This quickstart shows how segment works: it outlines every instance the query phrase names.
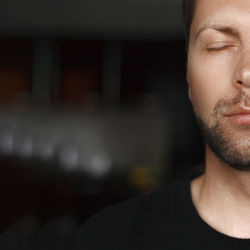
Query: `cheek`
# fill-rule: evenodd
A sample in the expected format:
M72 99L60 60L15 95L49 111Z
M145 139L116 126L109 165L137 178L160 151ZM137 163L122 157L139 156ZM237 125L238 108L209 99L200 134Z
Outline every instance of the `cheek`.
M195 111L204 121L208 121L209 117L212 113L216 104L222 99L228 98L233 95L232 76L234 67L232 58L228 55L220 55L210 56L212 55L202 56L201 54L197 55L193 54L194 55L189 56L188 65L188 74L187 76L189 84L190 90L190 98L193 105Z

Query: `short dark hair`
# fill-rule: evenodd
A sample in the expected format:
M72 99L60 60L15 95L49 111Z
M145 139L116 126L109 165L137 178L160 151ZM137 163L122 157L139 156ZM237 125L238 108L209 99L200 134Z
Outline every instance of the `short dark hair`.
M187 44L189 40L189 39L191 24L193 19L195 8L195 0L183 0L183 19L185 27L186 38Z

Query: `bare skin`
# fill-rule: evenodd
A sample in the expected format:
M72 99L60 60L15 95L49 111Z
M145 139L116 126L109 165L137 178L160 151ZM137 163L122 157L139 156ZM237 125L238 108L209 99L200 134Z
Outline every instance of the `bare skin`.
M197 114L208 126L213 126L216 122L222 128L223 136L227 138L229 148L231 149L243 159L250 159L250 115L245 115L233 116L227 117L235 110L242 110L247 113L250 108L250 0L197 0L197 4L194 17L191 28L188 58L188 69L187 78L189 85L189 91L190 99ZM200 216L206 223L219 232L232 237L239 238L246 238L250 239L250 171L234 169L214 154L210 148L206 145L206 169L205 174L191 183L191 190L193 202ZM230 108L221 111L216 117L212 115L216 104L222 100L232 100L235 96L243 94L246 98Z

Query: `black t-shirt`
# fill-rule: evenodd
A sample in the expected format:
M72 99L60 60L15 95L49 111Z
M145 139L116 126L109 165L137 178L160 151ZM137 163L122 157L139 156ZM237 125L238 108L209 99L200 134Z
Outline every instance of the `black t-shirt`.
M106 209L102 211L86 223L79 231L73 241L73 245L71 249L78 250L174 250L187 249L194 250L215 250L213 249L239 250L250 249L250 240L246 239L238 239L221 234L212 228L203 221L198 214L192 202L190 188L190 178L186 180L176 182L163 189L159 190L147 195L138 197Z

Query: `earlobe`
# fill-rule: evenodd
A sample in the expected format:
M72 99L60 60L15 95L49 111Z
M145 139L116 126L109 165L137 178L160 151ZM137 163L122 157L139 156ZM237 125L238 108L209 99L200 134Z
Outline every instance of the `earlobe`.
M186 80L189 85L190 81L189 70L188 63L187 65L186 68L187 66L186 71Z
M192 95L190 85L188 83L188 93L189 99L192 103Z
M188 96L190 101L192 102L192 92L190 86L188 84Z
M190 84L189 79L189 75L187 72L186 79L186 80L188 84L188 95L191 102L192 102L192 96Z

